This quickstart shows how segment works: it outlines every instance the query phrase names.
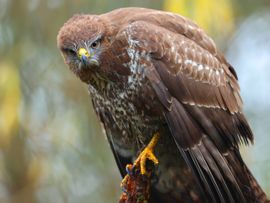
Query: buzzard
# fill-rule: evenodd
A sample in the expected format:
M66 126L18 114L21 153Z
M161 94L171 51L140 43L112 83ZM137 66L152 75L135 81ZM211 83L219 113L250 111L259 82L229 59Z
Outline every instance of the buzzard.
M142 152L135 163L140 165L142 174L147 173L145 162L149 160L157 164L153 173L153 179L151 183L151 202L159 203L194 202L268 202L265 194L243 161L239 152L239 144L253 142L253 135L242 111L242 102L239 92L239 87L235 70L218 50L212 39L199 27L189 19L174 13L142 8L121 8L101 15L76 15L69 19L60 30L57 39L57 43L67 65L81 80L89 86L89 90L96 113L103 124L106 134L122 176L126 174L125 165L130 163Z

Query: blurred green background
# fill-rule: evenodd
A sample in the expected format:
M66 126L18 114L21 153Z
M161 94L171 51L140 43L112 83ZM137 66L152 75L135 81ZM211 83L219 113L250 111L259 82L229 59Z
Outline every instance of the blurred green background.
M242 152L246 161L263 188L270 194L270 79L270 0L237 0L138 0L0 0L0 202L7 203L84 203L89 202L93 203L116 202L120 194L120 176L106 140L99 123L93 111L87 89L66 67L56 46L56 38L58 30L69 17L76 13L100 13L124 6L140 6L178 12L193 19L209 33L233 65L238 73L247 115L255 134L255 146L242 148Z

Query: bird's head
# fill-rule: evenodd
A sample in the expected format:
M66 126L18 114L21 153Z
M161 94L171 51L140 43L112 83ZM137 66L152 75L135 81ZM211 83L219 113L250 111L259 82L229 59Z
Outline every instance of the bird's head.
M95 76L96 77L107 77L102 68L101 68L106 61L102 57L106 51L109 43L104 36L106 31L106 26L100 20L98 16L92 15L75 15L70 19L66 22L60 30L57 37L57 44L64 58L65 62L69 67L82 81L87 83L91 83L91 80L96 80Z

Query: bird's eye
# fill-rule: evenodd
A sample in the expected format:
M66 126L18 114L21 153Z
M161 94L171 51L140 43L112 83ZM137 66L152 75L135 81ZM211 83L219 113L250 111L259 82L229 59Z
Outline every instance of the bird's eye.
M72 50L74 49L67 48L63 48L62 51L68 55L76 55L76 51Z
M96 40L98 41L94 41L91 45L92 46L90 47L95 49L99 47L100 45L100 40Z

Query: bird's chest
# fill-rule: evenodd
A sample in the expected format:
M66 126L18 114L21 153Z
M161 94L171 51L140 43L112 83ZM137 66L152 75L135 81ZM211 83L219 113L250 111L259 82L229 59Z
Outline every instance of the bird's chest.
M152 135L158 130L159 126L162 116L158 112L158 107L155 109L153 105L160 105L153 102L153 96L150 91L151 89L146 82L142 83L133 83L132 86L129 86L123 89L115 87L110 87L106 92L102 94L96 91L92 90L92 97L94 102L94 106L97 113L101 116L107 130L109 129L113 137L115 143L122 147L130 148L134 147L134 143L136 148L141 148L150 140ZM91 93L91 87L90 90Z

